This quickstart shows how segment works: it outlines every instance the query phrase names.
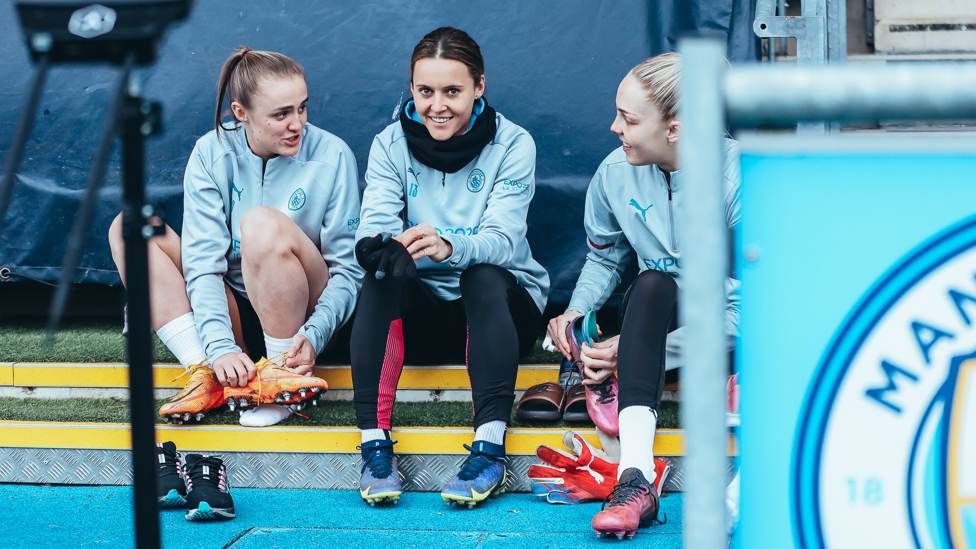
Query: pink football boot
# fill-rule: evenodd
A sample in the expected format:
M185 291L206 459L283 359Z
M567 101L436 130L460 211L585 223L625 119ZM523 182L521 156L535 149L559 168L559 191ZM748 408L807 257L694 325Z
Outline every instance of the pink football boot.
M637 529L647 527L656 522L663 524L666 520L662 521L658 519L659 509L659 497L655 486L647 481L639 469L629 468L623 472L618 482L604 503L604 507L591 521L594 532L602 537L615 536L619 539L633 539Z
M727 426L732 427L738 427L740 424L739 399L740 386L738 380L738 372L729 378L727 385Z
M587 408L590 417L599 429L611 437L619 437L618 400L618 381L614 373L599 385L584 385L587 397ZM584 316L578 317L567 327L567 335L574 361L579 363L579 370L584 371L580 355L581 347L583 343L593 347L594 342L598 340L598 331L594 311L589 311Z

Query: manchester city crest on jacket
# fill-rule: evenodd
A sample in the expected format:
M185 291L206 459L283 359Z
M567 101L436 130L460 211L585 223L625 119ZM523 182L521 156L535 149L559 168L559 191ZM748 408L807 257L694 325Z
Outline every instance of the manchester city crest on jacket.
M305 205L306 199L306 195L303 189L299 188L293 192L288 201L288 209L294 211L301 209Z
M864 295L835 335L813 379L798 423L793 466L793 514L800 548L976 548L976 298L976 216L942 231L901 260Z
M467 181L467 187L470 192L479 192L484 186L486 177L483 171L479 168L475 168L469 175Z

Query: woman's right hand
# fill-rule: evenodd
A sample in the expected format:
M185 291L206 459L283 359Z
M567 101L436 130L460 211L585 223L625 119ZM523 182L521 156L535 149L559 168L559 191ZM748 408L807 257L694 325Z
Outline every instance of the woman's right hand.
M566 338L566 330L568 325L574 320L584 314L574 310L569 310L564 313L550 320L547 329L547 336L553 341L556 346L557 350L563 354L565 358L572 360L570 345Z
M254 376L256 372L255 365L245 353L228 353L217 359L213 364L213 369L221 385L225 387L244 387Z

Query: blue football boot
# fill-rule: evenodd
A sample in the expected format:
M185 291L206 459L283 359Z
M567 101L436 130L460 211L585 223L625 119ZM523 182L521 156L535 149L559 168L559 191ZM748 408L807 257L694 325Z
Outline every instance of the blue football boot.
M357 448L361 450L362 458L362 470L359 484L361 497L372 507L379 502L390 502L397 504L402 491L402 485L394 457L393 446L397 441L381 440L375 440L364 443Z
M473 442L473 447L463 446L472 453L464 462L458 474L454 476L442 490L441 495L445 502L450 503L467 504L469 509L489 497L497 497L504 492L507 476L505 446L479 440Z

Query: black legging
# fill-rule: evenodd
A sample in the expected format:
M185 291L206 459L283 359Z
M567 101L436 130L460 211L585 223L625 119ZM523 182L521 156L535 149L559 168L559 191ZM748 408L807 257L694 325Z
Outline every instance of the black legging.
M655 270L644 270L635 280L625 294L619 313L620 334L617 359L619 386L619 410L632 406L646 406L657 411L662 397L665 381L666 335L677 328L677 309L678 287L671 275Z
M368 273L364 279L351 336L351 359L357 422L360 429L389 429L393 401L404 361L414 364L441 364L465 360L472 389L475 428L493 420L509 421L514 395L519 357L530 352L535 343L541 314L529 294L511 273L498 266L483 264L469 267L460 276L461 300L446 301L435 296L426 284L418 278L395 279L389 276L378 281Z

